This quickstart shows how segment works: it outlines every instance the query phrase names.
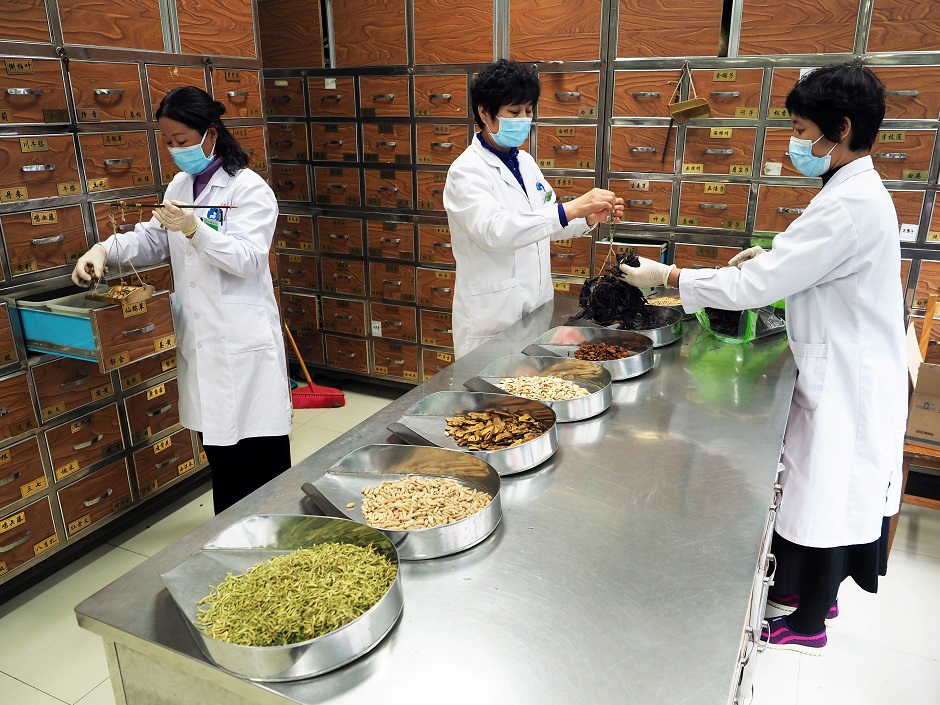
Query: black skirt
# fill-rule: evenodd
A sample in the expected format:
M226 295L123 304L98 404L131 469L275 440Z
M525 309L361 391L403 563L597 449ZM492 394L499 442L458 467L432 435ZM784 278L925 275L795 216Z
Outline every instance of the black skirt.
M850 576L863 590L873 593L877 593L879 576L887 575L888 541L891 517L884 517L882 526L881 537L876 541L866 544L826 548L807 547L791 542L774 532L771 551L774 555L777 563L772 593L776 595L807 594L811 593L830 604L835 602L841 582Z

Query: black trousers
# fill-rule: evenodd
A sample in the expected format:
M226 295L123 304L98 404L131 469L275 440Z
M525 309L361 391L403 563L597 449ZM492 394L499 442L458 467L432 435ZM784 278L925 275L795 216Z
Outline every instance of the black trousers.
M203 446L210 466L212 479L214 512L218 514L250 494L289 468L291 464L289 435L277 436L246 438L231 446ZM202 433L198 434L202 441Z

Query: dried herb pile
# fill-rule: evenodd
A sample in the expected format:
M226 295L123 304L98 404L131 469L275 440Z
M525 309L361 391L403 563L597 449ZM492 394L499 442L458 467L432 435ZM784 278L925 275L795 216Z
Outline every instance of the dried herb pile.
M275 557L251 567L242 575L229 574L221 584L211 588L210 594L198 603L197 626L213 638L230 643L247 646L276 646L297 643L321 636L346 625L366 612L382 598L395 580L398 567L371 546L364 547L343 543L325 543Z
M609 326L619 322L618 328L628 330L647 330L657 327L657 319L655 309L650 308L640 289L629 284L620 278L621 271L608 261L607 266L600 276L587 279L583 285L579 297L579 304L582 310L571 319L575 320L583 318L592 320L600 325ZM639 260L635 254L629 254L618 258L618 264L625 263L629 266L639 266Z
M708 317L711 330L716 333L731 336L738 336L740 331L740 324L742 315L747 315L741 311L732 311L707 307L703 310Z
M441 526L461 520L485 508L492 499L491 495L447 478L433 477L409 476L393 481L386 481L374 487L364 487L361 492L365 497L361 504L361 510L369 525L377 528L397 530L413 530Z
M604 343L596 343L584 342L575 350L574 355L577 359L592 361L606 361L625 358L633 354L631 350L625 346L611 345Z
M540 422L527 413L514 413L495 410L488 410L484 412L471 412L446 419L446 435L453 437L457 445L466 447L470 450L498 450L516 446L539 437L548 429Z

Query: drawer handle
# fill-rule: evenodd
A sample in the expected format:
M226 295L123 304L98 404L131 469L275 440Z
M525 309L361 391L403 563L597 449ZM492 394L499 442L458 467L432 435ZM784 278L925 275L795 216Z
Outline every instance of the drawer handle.
M128 165L133 163L134 159L133 157L128 157L126 158L118 158L106 159L103 163L107 166L121 165L128 164Z
M433 148L448 149L448 150L453 148L453 142L433 142L429 145Z
M52 171L56 168L54 164L36 164L32 165L25 165L20 168L24 172L33 172Z
M373 101L385 101L383 100L392 101L395 97L395 93L389 93L385 94L373 94Z
M9 407L3 407L1 408L0 409L0 418L4 417L10 413L10 411Z
M237 97L249 97L249 91L228 91L227 96L232 98Z
M336 355L339 355L350 358L354 358L356 357L356 353L354 352L350 353L342 350L338 350Z
M434 242L432 244L433 247L438 248L452 249L452 243Z
M94 91L94 95L117 96L121 96L125 95L125 90L123 89L103 88L99 88Z
M637 98L658 98L661 96L660 92L654 91L640 91L632 93L632 97Z
M452 292L452 289L447 287L442 287L432 286L429 288L433 291L436 291L444 293L448 293Z
M322 140L322 144L326 146L341 146L345 143L343 140Z
M571 98L580 98L582 93L575 91L568 91L566 92L556 92L554 96L558 99Z
M160 415L169 411L173 408L173 404L171 403L157 409L146 412L148 417L152 417Z
M304 272L306 271L302 269L290 268L286 271L290 274L297 275L306 273Z
M273 103L289 103L293 96L286 94L278 94L280 95L271 96L270 98Z
M627 205L632 206L653 206L653 200L635 199L631 199L627 201ZM572 196L568 198L573 198Z
M159 462L161 463L156 463L154 467L158 469L165 467L179 460L180 456L177 452L170 458L165 461Z
M98 434L97 436L87 441L73 445L73 450L82 450L91 446L99 442L104 439L104 434Z
M877 153L873 154L874 158L883 159L900 159L902 160L907 158L907 153Z
M286 138L275 139L275 146L289 146L294 144L294 140Z
M389 326L398 327L402 327L404 322L400 321L393 321L383 320L383 324Z
M393 366L399 366L404 365L405 361L402 359L398 360L386 357L383 357L383 359L388 365Z
M113 494L113 489L109 488L100 496L96 498L89 500L85 500L83 503L85 507L91 507L96 505L103 501L109 497Z
M579 151L579 145L554 145L553 148L556 151Z
M347 185L339 184L332 184L332 183L327 185L327 189L330 190L337 190L344 191L347 189Z
M140 328L127 331L124 331L123 336L126 337L134 337L152 332L155 328L155 323L150 323Z
M654 153L658 150L654 147L630 147L630 151L634 153Z
M5 553L10 551L16 548L30 540L33 536L33 532L29 529L21 538L11 544L0 546L0 553Z
M60 386L61 389L69 389L76 388L85 384L92 379L91 373L77 379L67 382L61 383Z
M32 88L8 88L6 91L8 95L34 95L39 96L44 95L44 90L40 89Z
M707 210L727 210L727 204L713 203L699 203L698 205L700 209Z
M731 155L735 152L731 149L727 149L711 148L709 149L705 149L704 152L705 154L714 155Z
M277 181L277 185L280 187L292 188L295 184L295 182L293 181Z
M64 241L66 235L56 235L58 236L53 236L41 238L38 238L31 240L31 244L36 245L43 245L56 243Z
M400 287L402 285L402 281L400 280L395 280L383 279L382 282L383 284L387 285Z
M913 97L917 97L920 93L916 90L887 90L884 95L892 96ZM11 89L8 89L8 93Z
M377 141L376 144L378 146L382 146L391 147L393 148L397 146L397 142L393 141Z
M328 94L326 95L321 95L320 98L321 101L339 101L343 98L343 94Z
M570 259L572 259L576 256L572 253L561 253L551 252L550 255L552 257Z
M293 314L305 314L305 309L290 308L290 307L286 309L287 312Z
M339 240L349 240L350 236L346 234L340 234L332 233L329 235L330 239Z
M399 191L399 187L380 186L376 189L380 192L385 192L396 193Z
M785 207L778 207L777 210L778 213L783 213L802 214L805 210L805 208Z
M295 229L293 230L283 230L281 231L282 235L289 236L295 236L300 235L300 231Z
M564 196L556 199L556 202L563 203L572 201L576 199L576 197L572 196Z
M0 479L0 487L4 486L18 479L21 475L21 471L18 470L4 478Z
M444 93L440 94L429 94L428 96L429 100L439 100L450 101L453 96L449 93Z
M436 332L448 334L452 334L454 330L450 329L434 328L433 330Z
M710 97L723 98L735 98L740 97L740 91L715 91L710 93Z
M333 276L334 280L339 279L343 279L348 281L352 281L353 277L351 275L345 274L334 273Z
M335 319L348 320L354 320L354 316L352 315L348 315L338 314L334 313L333 316Z
M401 238L392 238L382 237L381 239L380 237L380 242L392 244L398 244L401 242Z
M444 191L443 189L431 189L430 193L433 195L443 195Z

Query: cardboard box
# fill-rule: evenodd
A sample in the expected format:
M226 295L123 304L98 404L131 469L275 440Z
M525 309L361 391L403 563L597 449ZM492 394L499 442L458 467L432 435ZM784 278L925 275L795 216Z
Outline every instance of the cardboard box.
M908 363L910 380L912 389L911 402L905 439L906 443L931 448L940 448L940 366L924 362L920 352L917 338L913 323L908 328L907 340L908 344Z

